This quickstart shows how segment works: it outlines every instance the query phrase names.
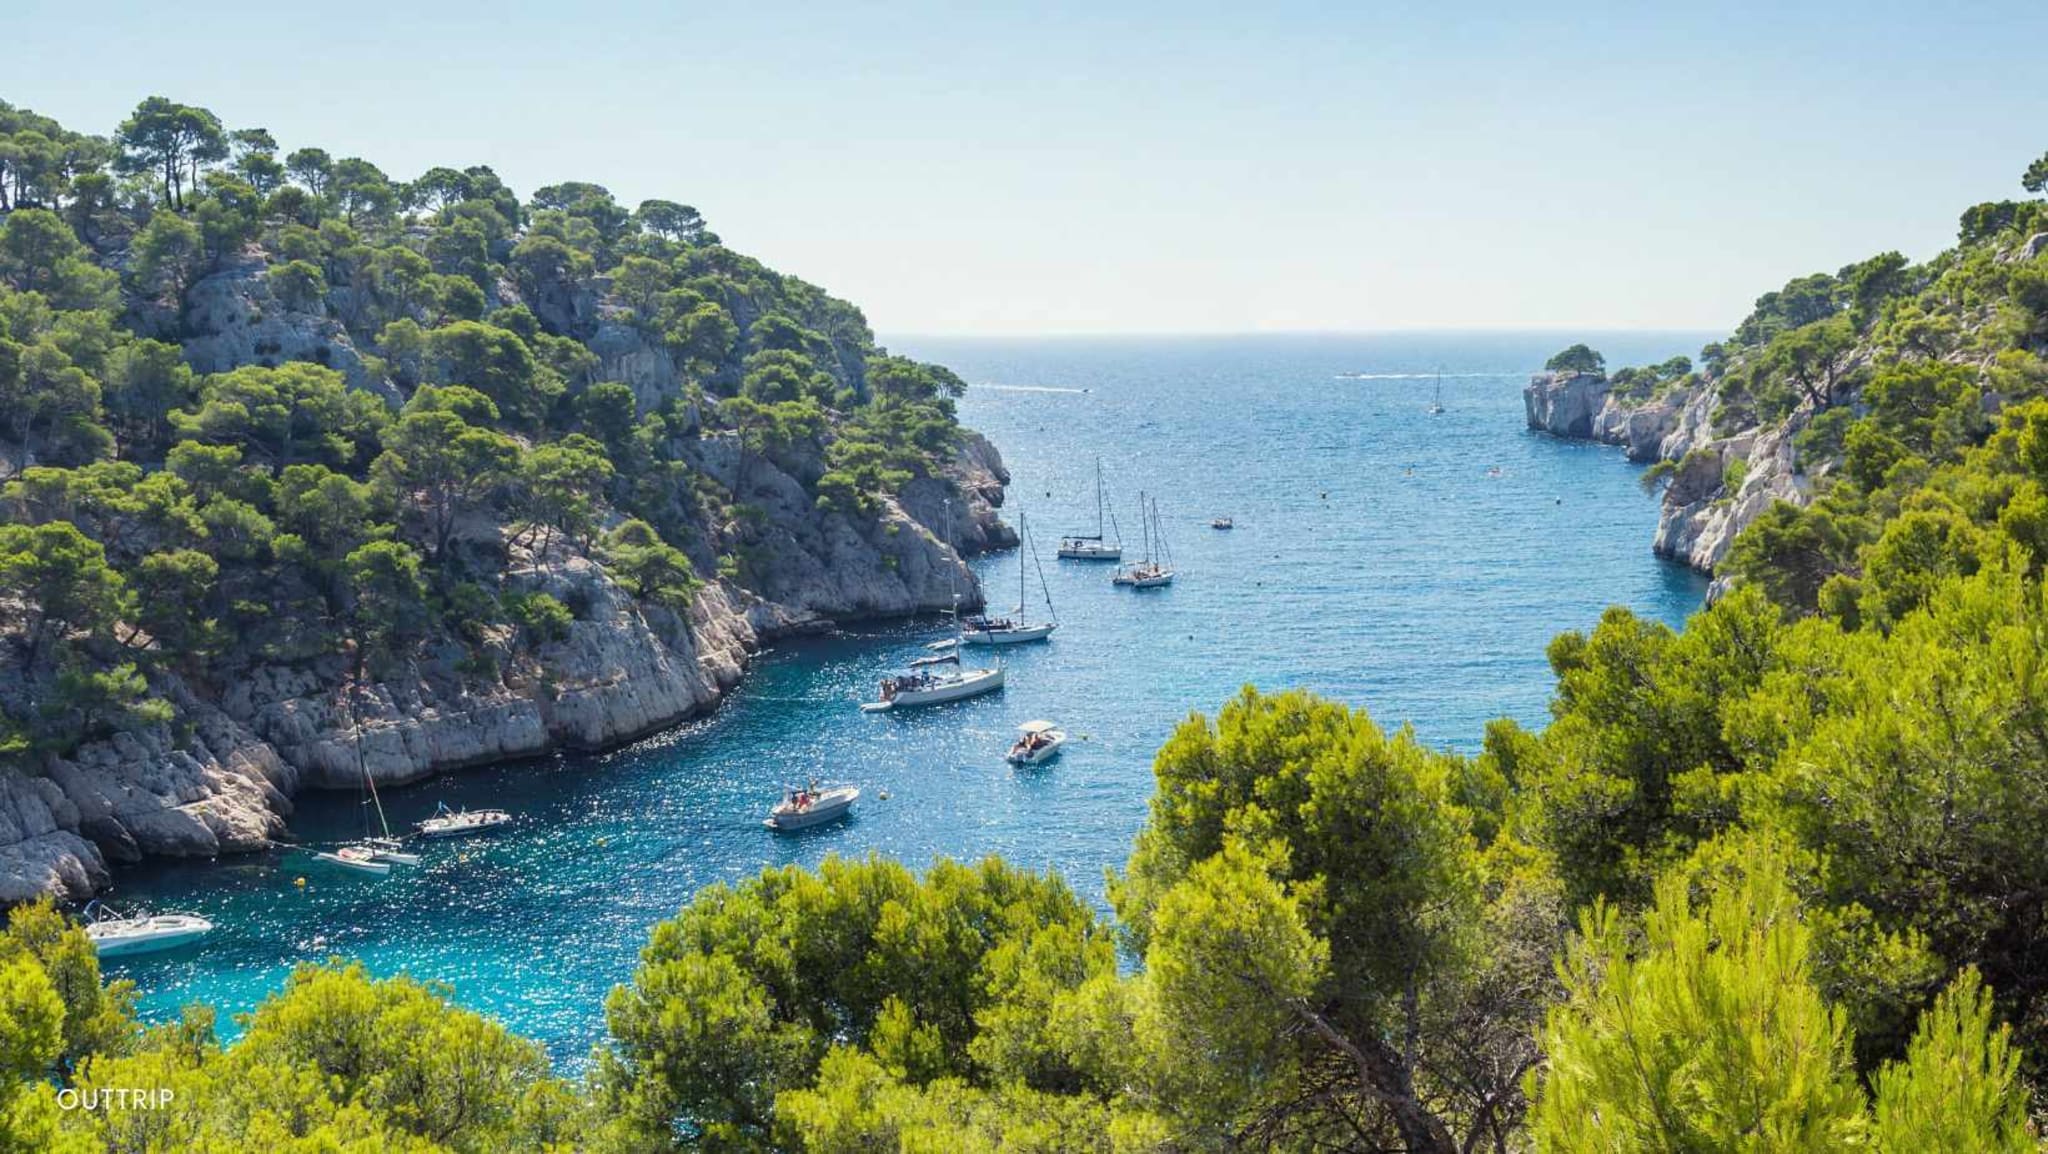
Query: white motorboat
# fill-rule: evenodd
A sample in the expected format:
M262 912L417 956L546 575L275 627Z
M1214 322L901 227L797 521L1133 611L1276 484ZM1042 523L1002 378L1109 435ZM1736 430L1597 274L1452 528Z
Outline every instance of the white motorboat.
M1232 517L1226 516L1221 516L1212 519L1211 523L1211 528L1217 530L1230 530L1234 529L1234 521Z
M1145 497L1141 493L1141 517L1145 530L1145 556L1142 561L1120 568L1113 577L1113 584L1138 589L1156 588L1171 585L1175 575L1166 547L1156 499L1147 506Z
M787 788L783 798L771 811L763 824L773 831L786 832L816 827L843 818L860 795L859 789L851 786L821 787L813 782L803 788Z
M197 915L178 913L154 914L127 914L94 901L86 907L84 930L100 957L106 958L173 949L196 942L215 929L213 922Z
M506 811L494 809L451 811L443 804L438 807L435 815L420 822L418 828L422 837L441 838L469 835L492 831L509 824L512 818Z
M318 861L341 868L377 875L388 874L391 868L391 862L379 860L372 849L364 845L350 844L328 851L317 852L313 855Z
M1067 740L1067 733L1053 722L1046 720L1034 720L1020 726L1020 736L1007 753L1006 760L1015 765L1036 765L1057 756Z
M1024 609L1027 585L1026 555L1036 566L1037 556L1029 530L1028 518L1019 511L1019 602L1012 614L1000 617L979 616L968 619L961 630L959 642L970 645L1008 645L1046 640L1057 627L1057 620L1041 566L1039 573L1042 592L1048 612L1048 620L1034 623L1026 618ZM935 643L931 648L952 647L953 642Z
M1100 458L1096 459L1096 493L1099 521L1093 534L1071 534L1061 539L1056 555L1060 559L1095 561L1119 561L1122 557L1120 534L1116 527L1113 512L1107 514L1109 527L1115 540L1106 539L1104 535L1105 505L1103 479Z

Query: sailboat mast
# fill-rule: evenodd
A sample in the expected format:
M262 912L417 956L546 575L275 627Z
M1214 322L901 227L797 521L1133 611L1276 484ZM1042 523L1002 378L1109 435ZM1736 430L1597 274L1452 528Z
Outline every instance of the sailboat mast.
M1019 583L1018 618L1021 626L1026 602L1026 590L1025 551L1028 540L1028 515L1019 509Z
M1097 532L1097 539L1102 540L1104 525L1104 491L1102 467L1099 456L1096 461L1096 490L1098 519Z

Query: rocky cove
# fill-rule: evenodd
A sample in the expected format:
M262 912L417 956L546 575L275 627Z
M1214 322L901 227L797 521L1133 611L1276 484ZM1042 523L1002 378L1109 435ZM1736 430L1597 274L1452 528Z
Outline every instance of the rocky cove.
M1777 425L1754 425L1730 434L1718 431L1713 422L1721 398L1711 382L1694 380L1647 397L1624 396L1603 372L1546 372L1533 375L1523 393L1528 428L1562 438L1622 446L1629 460L1639 463L1671 462L1675 467L1661 495L1661 512L1651 546L1658 556L1679 561L1712 575L1742 529L1778 501L1806 505L1813 490L1793 440L1811 413L1803 409Z
M346 692L348 667L340 655L301 665L261 667L227 687L201 687L167 675L162 690L177 712L172 723L87 744L40 775L0 769L0 904L46 894L81 901L110 884L113 866L155 856L198 858L263 850L284 834L294 796L307 789L356 789L365 771L380 784L398 784L453 770L569 750L609 748L703 714L740 680L751 654L780 637L829 629L837 623L944 611L957 584L970 607L981 604L979 584L962 559L1015 541L997 514L1008 475L993 444L969 433L947 473L913 483L865 531L815 509L799 484L773 462L753 456L742 463L731 438L706 438L700 461L768 511L766 538L775 543L764 593L720 577L702 586L686 614L637 602L590 557L559 548L545 557L520 554L507 583L552 594L580 611L567 636L487 681L458 674L452 657L411 663L403 677L387 677ZM471 533L503 532L497 525L470 525ZM949 534L946 502L959 503Z

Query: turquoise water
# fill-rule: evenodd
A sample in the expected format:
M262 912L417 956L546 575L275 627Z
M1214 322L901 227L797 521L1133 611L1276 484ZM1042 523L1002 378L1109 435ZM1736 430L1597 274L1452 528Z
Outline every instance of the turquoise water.
M231 1013L249 1009L298 962L337 954L448 983L458 1001L499 1016L574 1067L603 1036L603 994L629 977L647 930L706 884L832 853L885 853L922 866L936 856L998 853L1030 867L1057 869L1094 900L1144 818L1153 750L1190 711L1211 711L1241 685L1303 686L1370 709L1384 724L1412 723L1423 742L1471 751L1495 715L1541 724L1551 688L1543 647L1558 630L1589 627L1612 602L1676 623L1701 602L1702 581L1649 555L1655 511L1617 450L1557 442L1524 431L1519 387L1559 337L1498 335L1019 341L901 340L897 349L952 365L974 384L961 417L997 441L1014 475L1009 510L1030 513L1062 627L1049 644L1008 651L1008 686L997 696L900 715L861 715L855 703L939 630L930 621L778 646L715 715L606 756L566 756L461 773L385 794L394 827L425 817L438 801L513 810L518 828L492 838L430 846L424 865L376 880L330 874L295 854L140 868L121 875L113 898L203 912L222 926L202 948L108 966L137 982L152 1016L200 999ZM1127 544L1134 545L1137 490L1156 492L1180 577L1169 590L1112 590L1107 566L1053 561L1052 538L1092 522L1095 455L1102 455ZM773 836L759 824L781 783L811 775L851 780L867 792L851 820L804 836ZM1020 772L1000 759L1015 725L1040 716L1061 720L1078 736L1060 760ZM353 797L305 796L291 828L307 841L343 837L360 828ZM1696 351L1701 339L1683 334L1596 340L1616 364ZM1015 599L1015 554L978 562L997 606ZM1444 415L1425 414L1436 365L1444 366ZM1228 534L1207 527L1221 513L1236 518Z

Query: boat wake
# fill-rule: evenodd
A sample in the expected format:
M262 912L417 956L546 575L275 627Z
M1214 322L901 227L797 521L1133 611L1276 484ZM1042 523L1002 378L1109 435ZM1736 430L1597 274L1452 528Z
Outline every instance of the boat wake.
M1333 378L1340 380L1431 380L1438 379L1439 374L1433 373L1336 373ZM1441 377L1452 379L1487 379L1514 375L1509 373L1445 373Z
M1091 391L1083 388L1027 385L1015 385L983 383L969 385L974 389L994 391L1063 394L1079 395Z

